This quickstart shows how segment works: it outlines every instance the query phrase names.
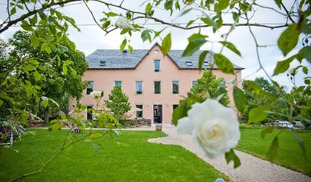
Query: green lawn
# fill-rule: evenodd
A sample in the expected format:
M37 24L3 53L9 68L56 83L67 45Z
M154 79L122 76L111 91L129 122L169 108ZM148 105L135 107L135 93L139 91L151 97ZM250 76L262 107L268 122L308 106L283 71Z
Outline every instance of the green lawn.
M119 143L115 142L109 135L96 141L104 147L99 152L95 152L92 143L82 142L74 145L68 150L63 153L45 169L45 172L27 178L19 181L104 181L179 181L214 181L220 177L229 180L226 176L213 168L195 155L179 146L171 146L159 144L148 143L147 138L163 137L163 132L147 131L123 131L118 139ZM37 170L41 164L49 159L60 149L66 133L66 131L60 131L52 132L44 130L35 130L35 135L24 136L22 141L16 141L11 149L7 150L1 155L0 164L0 181L7 181L19 175ZM81 138L83 134L74 134Z
M268 150L273 138L278 132L282 131L279 137L279 151L278 156L274 162L283 166L303 173L311 177L311 131L295 131L296 134L303 140L305 144L307 160L306 161L303 155L302 156L302 151L298 143L293 136L288 130L276 130L271 134L267 135L264 141L261 137L261 129L241 129L241 134L242 136L237 149L252 154L261 158L266 159L266 154Z

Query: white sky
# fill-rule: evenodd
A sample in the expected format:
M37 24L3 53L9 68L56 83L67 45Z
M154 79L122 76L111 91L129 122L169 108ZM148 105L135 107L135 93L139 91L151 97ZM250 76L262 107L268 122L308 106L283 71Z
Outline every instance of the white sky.
M85 6L80 2L61 10L65 14L75 19L77 24L82 32L78 32L71 27L69 31L69 36L75 43L78 49L88 55L97 49L118 49L125 36L119 34L119 30L113 32L107 35L100 28L96 26L90 14ZM250 33L246 27L236 27L234 31L229 36L228 41L231 41L240 50L242 57L237 56L230 51L224 50L224 54L234 63L245 68L242 72L243 79L253 79L260 76L264 76L263 71L255 72L259 68L255 50L255 45ZM285 29L278 29L254 28L253 30L257 38L260 45L267 45L267 47L260 48L260 57L263 65L267 72L272 75L277 62L285 59L277 46L277 41L281 32ZM185 49L188 43L187 39L190 35L199 30L187 31L171 28L167 28L165 32L161 35L162 39L168 32L172 32L172 49ZM283 23L285 18L269 11L265 11L257 9L256 16L253 17L252 22L263 23ZM140 37L140 32L136 32L130 39L134 49L149 49L156 41L160 43L160 38L151 43L147 41L143 43ZM173 18L169 19L169 12L161 12L154 15L170 22L181 23L187 23L194 14L188 14L180 18L176 18L177 14L173 14ZM103 17L102 11L107 9L104 5L96 3L90 3L89 5L97 19L98 20ZM137 11L140 9L144 10L144 6L140 6L142 1L125 0L123 5L128 8ZM287 85L290 89L292 86L285 73L272 78L282 85ZM0 21L6 17L6 1L0 0ZM5 40L11 37L19 27L15 26L0 35ZM229 28L224 28L209 37L213 40L221 40L220 35L227 32ZM296 85L303 85L303 74L299 74L296 78ZM162 30L163 26L149 24L155 22L149 21L147 25L158 30ZM212 49L217 53L220 49L220 45L215 43ZM211 27L200 30L204 33L211 33ZM266 5L274 5L274 1L266 1L261 1ZM295 50L291 52L293 54L301 48L301 42L299 42ZM211 50L211 44L207 44L201 48ZM223 22L231 21L231 14L228 20L226 17ZM299 64L298 61L294 61L292 66ZM308 66L311 73L311 68L310 64L305 62ZM112 1L113 3L118 4L120 1ZM292 2L292 0L286 2ZM274 8L277 9L276 5ZM124 12L119 12L124 14Z

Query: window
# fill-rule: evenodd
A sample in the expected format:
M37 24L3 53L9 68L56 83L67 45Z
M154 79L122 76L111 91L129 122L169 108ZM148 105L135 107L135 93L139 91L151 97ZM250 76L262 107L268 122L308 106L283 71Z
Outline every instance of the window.
M154 70L155 72L159 72L160 70L160 60L154 60Z
M205 66L209 66L209 63L208 62L204 62L203 65Z
M136 105L136 118L143 118L143 105Z
M100 66L106 66L106 61L100 61L99 67Z
M159 81L154 81L154 93L157 94L161 94L161 82Z
M187 61L186 64L188 66L192 66L193 65L191 61Z
M225 87L226 86L226 82L225 81L221 81L220 85L221 87Z
M197 83L196 79L195 81L192 81L192 87Z
M94 83L95 82L91 81L86 82L88 83L86 93L88 96L92 91L93 93L93 89Z
M87 120L92 120L93 118L92 106L87 106Z
M173 81L172 84L172 93L174 94L178 94L179 92L179 81Z
M142 94L143 93L142 82L143 81L136 81L136 94Z
M114 86L118 86L118 85L122 86L122 81L115 81Z

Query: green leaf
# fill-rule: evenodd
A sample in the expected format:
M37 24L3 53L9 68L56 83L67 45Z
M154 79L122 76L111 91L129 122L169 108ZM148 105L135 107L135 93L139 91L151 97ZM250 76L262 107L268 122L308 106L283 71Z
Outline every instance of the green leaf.
M278 154L279 145L278 136L275 136L275 137L272 142L266 155L266 156L269 161L273 161L277 156Z
M259 106L256 108L251 109L249 113L249 116L248 123L252 122L256 123L264 120L268 117L269 113L266 111L270 111L270 106L268 105L264 105L266 106Z
M246 91L253 96L257 97L258 96L263 92L262 89L257 82L248 80L245 80L243 83L243 87L245 91Z
M162 43L161 50L163 54L164 57L170 50L171 48L171 33L170 33L163 39Z
M145 9L145 13L150 16L153 14L152 7L152 6L150 2L146 5Z
M33 31L33 29L24 19L21 24L21 26L24 30L29 31Z
M37 21L37 14L36 14L31 18L30 17L29 21L32 26L36 25Z
M45 109L48 105L48 100L42 100L42 104L44 107Z
M16 8L15 7L11 9L10 14L10 15L14 15L16 12Z
M235 22L239 22L239 14L235 12L233 12L232 16L233 14L233 19Z
M214 59L217 66L219 70L220 70L224 73L229 74L234 74L234 69L233 65L226 57L221 54L214 54Z
M3 100L0 99L0 108L3 104Z
M196 21L195 20L191 20L187 23L186 28L187 28L192 24L194 24L192 23Z
M111 21L109 19L107 22L106 20L104 24L103 22L102 28L105 29L111 24Z
M130 45L128 45L128 49L131 54L133 51L133 47Z
M300 32L296 23L293 24L288 26L288 28L283 32L278 40L278 46L281 50L282 51L284 56L286 56L297 44Z
M31 46L32 44L33 48L37 48L39 46L39 42L38 38L34 35L32 35L31 38Z
M176 127L178 123L178 120L182 118L187 116L187 112L188 110L187 108L182 106L181 104L180 106L179 106L173 110L172 119L173 122Z
M301 149L303 154L305 157L306 159L306 150L304 142L300 137L299 139L299 135L298 137L295 132L293 130L289 130L292 135L298 143Z
M45 44L42 44L41 49L41 51L44 51L48 53L49 55L51 52L51 50L48 44L47 43L43 43Z
M189 8L189 9L184 10L181 14L180 16L182 16L190 12L193 8Z
M206 39L200 38L199 39L195 39L190 41L189 42L186 48L183 52L182 56L184 57L185 56L192 56L194 53L195 52L200 49L200 47L206 43L207 41Z
M180 8L179 1L176 1L175 4L175 9L178 10L176 9L180 10Z
M31 64L28 64L24 66L23 69L27 71L32 71L36 69L36 67L35 66Z
M307 67L303 67L302 70L307 76L308 73L308 68Z
M151 42L151 39L150 30L145 30L141 33L141 37L144 43L148 38L149 42Z
M295 56L293 56L285 60L281 61L278 62L275 69L274 68L274 72L273 76L278 75L278 74L286 72L289 68L291 62L294 60Z
M268 128L264 128L261 132L261 136L263 140L267 134L271 134L274 130L274 127L266 127Z
M132 15L130 11L128 11L127 10L126 15L127 20L130 20L132 17Z
M107 12L102 12L108 17L113 17L120 16L116 13L112 12L105 13Z
M68 71L67 65L65 64L63 64L62 68L64 75L67 75Z
M204 39L208 37L208 36L200 34L201 33L196 33L192 34L189 38L188 36L188 42L189 42L199 39Z
M207 53L209 53L209 51L204 51L200 54L199 59L199 69L201 72L203 64L206 57Z
M42 77L40 73L37 71L34 72L34 77L36 82L42 79L40 78Z
M274 1L279 8L280 10L281 8L281 4L282 0L274 0Z
M222 41L220 41L221 44L229 49L238 55L241 56L241 54L239 50L234 46L235 45L230 42Z
M217 30L218 28L218 27L217 23L208 16L205 17L200 19L204 22L204 23L208 25L213 27L214 30Z
M311 46L307 46L303 48L299 51L302 52L303 55L306 60L310 63L311 63Z
M233 161L234 163L234 168L236 168L240 166L241 164L239 157L235 154L233 149L229 150L231 151L225 153L225 156L227 164L229 164L230 161Z
M223 10L227 8L229 5L229 0L218 0L218 3L214 5L214 7L215 11L219 13Z
M234 86L233 93L234 101L235 105L237 108L239 112L243 113L246 107L246 97L244 93L241 89L236 86Z
M124 39L121 44L120 46L120 50L123 51L127 44L127 39Z

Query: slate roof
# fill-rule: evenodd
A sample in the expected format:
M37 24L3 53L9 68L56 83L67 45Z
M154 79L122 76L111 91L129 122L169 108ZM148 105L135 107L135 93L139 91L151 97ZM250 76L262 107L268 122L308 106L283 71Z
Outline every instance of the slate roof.
M132 53L125 51L121 51L117 49L99 49L90 54L86 58L89 64L89 69L135 69L138 65L144 58L144 57L148 55L151 49L155 46L160 46L157 43L149 49L134 49ZM167 54L179 69L198 69L198 64L199 56L202 51L200 50L195 52L192 56L182 57L183 50L172 50ZM206 57L205 62L210 62L211 55L210 57L209 53ZM234 68L240 70L245 69L234 64ZM203 65L203 68L210 68L209 65ZM213 68L218 69L215 64ZM193 64L189 64L190 61Z

